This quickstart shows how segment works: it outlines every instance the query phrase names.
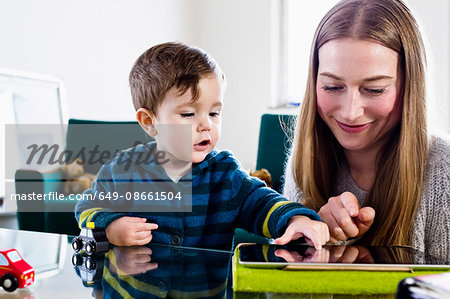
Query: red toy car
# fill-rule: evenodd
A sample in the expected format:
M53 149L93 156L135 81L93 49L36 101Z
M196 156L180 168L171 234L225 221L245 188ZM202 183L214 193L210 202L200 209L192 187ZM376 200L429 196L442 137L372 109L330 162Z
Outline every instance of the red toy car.
M34 269L26 262L22 258L18 252L14 249L0 249L0 285L5 291L12 292L18 288L24 288L30 285L34 282L35 274Z

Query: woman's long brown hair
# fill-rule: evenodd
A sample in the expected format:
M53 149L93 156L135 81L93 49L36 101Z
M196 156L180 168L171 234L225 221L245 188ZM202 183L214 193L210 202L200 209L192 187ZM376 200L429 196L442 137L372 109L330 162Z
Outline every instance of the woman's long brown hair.
M322 45L331 40L341 38L349 38L374 41L397 52L403 76L402 116L398 126L393 129L388 141L377 157L378 168L375 181L364 204L374 208L376 212L375 221L363 238L367 244L378 245L410 245L414 221L421 195L425 165L428 152L425 111L425 52L421 36L416 22L409 10L401 0L342 0L324 16L317 29L312 43L308 81L304 99L297 123L293 151L293 168L294 180L303 193L305 205L317 211L330 197L338 195L332 193L339 164L343 157L343 150L328 127L317 113L316 82L319 62L318 51Z

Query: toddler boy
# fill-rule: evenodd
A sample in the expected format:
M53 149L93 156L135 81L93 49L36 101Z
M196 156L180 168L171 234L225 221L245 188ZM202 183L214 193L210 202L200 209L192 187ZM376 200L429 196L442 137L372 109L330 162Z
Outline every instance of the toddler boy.
M133 67L129 76L131 92L139 123L146 133L155 138L155 142L137 146L124 152L128 160L136 161L141 157L164 152L166 158L159 164L157 159L150 159L152 163L134 163L126 172L120 162L120 155L102 167L97 180L87 194L95 195L104 192L111 194L128 190L119 182L139 180L146 183L147 190L152 190L155 180L153 174L176 185L189 181L192 189L192 212L150 212L146 211L118 212L113 209L110 202L96 198L78 202L75 213L80 228L93 221L97 227L105 227L110 243L120 246L144 245L151 241L182 246L230 249L235 228L240 227L257 234L276 239L279 245L303 237L318 249L330 239L328 229L315 212L298 203L290 202L259 180L248 175L229 151L219 151L214 148L220 136L225 77L217 63L206 53L199 49L179 43L169 42L152 47L140 56ZM186 130L167 130L167 126L190 125L192 134L186 134ZM155 202L147 201L148 206Z

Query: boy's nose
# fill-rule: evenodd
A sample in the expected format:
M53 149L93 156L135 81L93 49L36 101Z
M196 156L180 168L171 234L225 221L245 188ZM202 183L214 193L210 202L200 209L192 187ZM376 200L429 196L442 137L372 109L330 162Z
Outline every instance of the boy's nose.
M348 122L350 124L356 120L364 114L363 100L359 91L360 90L354 89L356 90L349 90L347 94L343 96L342 100L341 105L340 113L344 121Z
M197 126L197 130L200 132L204 131L208 131L211 130L211 121L209 117L208 116L204 116L200 118L198 123Z

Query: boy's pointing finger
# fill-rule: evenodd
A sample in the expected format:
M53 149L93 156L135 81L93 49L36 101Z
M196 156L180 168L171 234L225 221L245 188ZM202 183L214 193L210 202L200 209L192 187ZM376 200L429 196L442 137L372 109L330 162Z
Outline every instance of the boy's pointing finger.
M145 218L137 217L125 216L123 217L126 221L131 222L140 223L144 223L148 220Z
M296 233L295 228L291 225L289 225L286 230L284 234L280 237L275 240L275 243L279 245L284 245L291 241L292 240L295 233Z
M147 223L149 231L150 230L154 230L158 229L158 225L155 223Z
M158 229L158 225L154 223L140 223L142 224L137 224L136 227L137 231L149 231Z

